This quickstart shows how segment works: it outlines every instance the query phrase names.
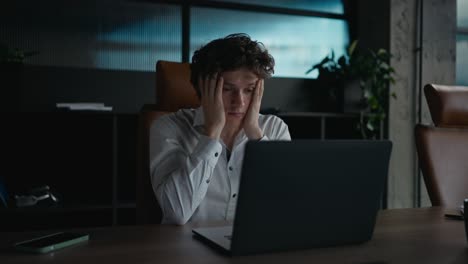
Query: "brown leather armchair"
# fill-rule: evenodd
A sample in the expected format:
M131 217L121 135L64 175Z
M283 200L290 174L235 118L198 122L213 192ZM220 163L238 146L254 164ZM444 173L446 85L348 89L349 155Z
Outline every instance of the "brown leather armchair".
M144 105L139 114L138 152L137 155L138 162L136 200L136 220L137 224L141 224L160 223L162 215L151 185L150 173L149 146L149 136L151 126L154 121L161 116L178 110L182 108L197 108L200 104L199 99L193 87L190 82L190 63L184 63L165 61L158 61L156 65L156 105Z
M457 207L463 204L464 199L468 197L468 87L456 86L447 86L432 84L428 84L424 88L426 98L434 125L430 126L418 124L415 128L415 134L416 144L420 165L431 202L433 206L445 206L453 208Z

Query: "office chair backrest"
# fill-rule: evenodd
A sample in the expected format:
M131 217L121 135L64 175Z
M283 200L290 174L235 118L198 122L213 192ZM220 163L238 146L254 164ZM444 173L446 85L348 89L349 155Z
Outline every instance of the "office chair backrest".
M156 108L160 111L174 112L182 108L195 108L199 106L200 102L195 90L190 81L190 63L184 63L165 61L158 61L156 65L156 100L157 104Z
M415 134L416 144L420 165L431 202L433 206L438 206L457 207L463 204L464 199L468 197L468 87L456 86L447 86L432 84L428 84L424 88L426 98L434 125L430 126L418 124L415 128Z
M152 188L150 176L149 143L150 128L153 122L163 115L173 112L183 108L197 108L200 104L199 100L193 87L190 82L190 63L184 63L165 61L158 61L156 65L156 105L145 105L141 110L139 116L138 152L137 191L136 216L136 223L141 224L160 223L162 216L161 211Z

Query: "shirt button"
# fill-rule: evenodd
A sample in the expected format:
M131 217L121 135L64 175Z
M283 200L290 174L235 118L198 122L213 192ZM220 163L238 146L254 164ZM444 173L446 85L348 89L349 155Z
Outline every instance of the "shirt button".
M216 157L218 157L218 152L217 152L213 155Z
M230 166L229 169L231 171L234 169Z
M210 183L210 179L208 179L207 178L206 183Z
M236 194L233 194L232 197L235 198L236 196Z

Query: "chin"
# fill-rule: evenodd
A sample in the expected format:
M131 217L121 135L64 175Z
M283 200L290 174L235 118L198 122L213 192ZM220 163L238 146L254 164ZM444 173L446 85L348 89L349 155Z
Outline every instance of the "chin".
M241 123L243 121L244 117L244 115L239 116L237 115L226 115L226 121L231 122L229 123L234 124Z

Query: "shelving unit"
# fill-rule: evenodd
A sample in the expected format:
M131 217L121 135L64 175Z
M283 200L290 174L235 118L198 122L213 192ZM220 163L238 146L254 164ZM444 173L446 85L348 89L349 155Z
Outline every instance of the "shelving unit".
M60 203L51 207L40 203L36 206L21 208L14 208L14 201L10 201L9 209L0 208L0 225L2 230L43 229L49 228L111 225L135 223L135 190L137 115L87 111L85 112L55 112L2 114L3 128L0 135L2 156L6 157L5 164L0 170L0 175L4 180L11 199L16 194L25 194L30 188L48 184L60 199Z
M319 139L323 140L328 139L363 139L357 127L360 117L359 113L331 113L309 112L286 112L277 114L288 126L293 139ZM383 132L383 122L381 122L380 129L381 133L379 138L384 139Z
M277 114L288 126L293 139L305 138L314 139L327 139L334 135L334 137L339 137L339 130L340 128L348 134L342 138L356 138L359 136L353 129L352 124L360 118L356 115L352 114L324 113L307 112L289 112ZM336 124L335 120L339 120L339 124Z

